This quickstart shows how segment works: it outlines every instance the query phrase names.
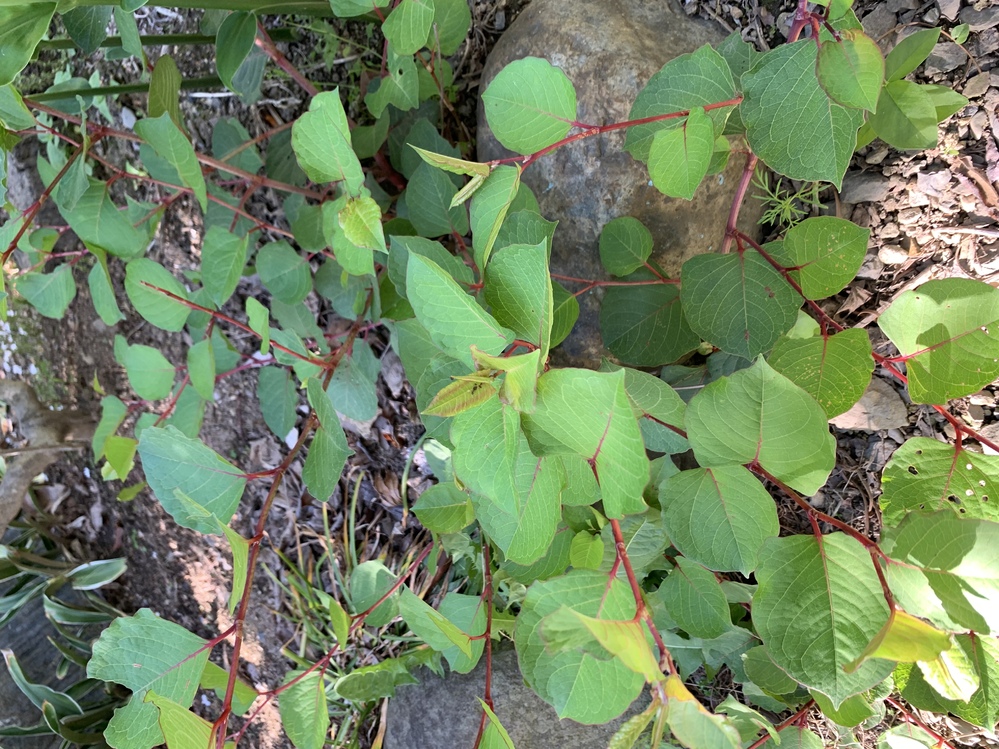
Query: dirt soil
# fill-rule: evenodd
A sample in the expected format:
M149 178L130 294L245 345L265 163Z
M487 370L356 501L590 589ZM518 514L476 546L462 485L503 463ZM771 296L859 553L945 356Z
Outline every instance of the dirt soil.
M840 321L869 329L881 354L890 348L873 321L899 293L932 278L959 276L999 283L999 123L996 112L999 101L999 30L993 25L974 29L963 48L943 45L931 58L922 79L955 87L972 103L941 126L940 147L924 153L899 153L876 142L856 155L841 196L824 193L825 210L871 228L870 254L858 280L828 305ZM225 542L177 527L147 491L126 504L115 499L121 483L104 483L89 454L70 454L47 472L44 497L71 554L81 560L121 556L128 560L128 573L108 589L110 601L128 613L146 606L206 638L230 626L227 603L232 561ZM411 392L384 334L374 330L366 338L382 361L378 416L372 424L359 424L349 437L354 453L339 492L328 502L329 541L341 559L350 540L344 527L353 493L358 492L354 537L360 559L400 560L424 531L402 509L402 474L421 433ZM12 327L0 330L4 377L29 377L50 404L101 412L94 383L128 403L138 402L112 352L112 335L95 314L84 283L66 319L53 322L19 306ZM276 550L309 567L325 549L322 510L305 491L298 462L284 481L269 520L262 562L273 574L256 575L243 676L260 689L274 688L288 667L281 648L297 650L299 634L287 615L287 597L277 581L288 579ZM889 429L838 428L839 466L815 505L867 532L877 532L880 471L893 451L909 436L950 437L941 418L926 407L911 405L896 386L905 417ZM209 446L248 472L273 468L285 449L264 423L256 401L256 374L248 369L218 381L215 402L208 406L201 435ZM223 116L236 116L253 136L298 114L308 102L296 85L285 78L270 78L258 103L246 108L231 96L188 98L183 107L203 148L211 143L208 124ZM488 50L525 3L520 0L473 0L473 32L455 60L459 112L464 130L474 135L477 85ZM989 7L960 0L860 2L856 9L869 33L889 44L923 26L943 24L945 29ZM794 4L791 0L686 0L685 12L711 19L765 49L781 39ZM339 24L342 40L316 54L316 36L309 31L301 42L283 46L292 62L323 87L365 85L352 66L368 42L362 24ZM200 252L201 219L196 207L184 200L174 204L161 226L150 257L177 271L194 267ZM188 342L154 329L122 305L129 318L113 330L133 343L157 345L171 361L182 363ZM994 387L955 404L957 412L974 427L999 428ZM196 31L199 15L149 9L142 22L142 31ZM247 536L256 521L268 484L251 480L235 527ZM284 747L273 703L259 720L252 746ZM206 48L186 48L176 57L186 77L213 72ZM277 226L286 226L277 197L260 190L248 209ZM424 460L417 459L409 477L410 502L428 483ZM974 745L984 738L953 720L940 728ZM783 507L784 532L803 530L806 521L798 512ZM124 96L112 110L119 118L144 104ZM251 278L242 280L235 304L261 291ZM344 330L344 321L319 308L328 331ZM230 336L238 350L250 352L250 341ZM122 77L121 62L98 64ZM230 648L215 649L225 668ZM367 745L377 729L372 723L361 743ZM16 444L16 430L7 437L7 447Z

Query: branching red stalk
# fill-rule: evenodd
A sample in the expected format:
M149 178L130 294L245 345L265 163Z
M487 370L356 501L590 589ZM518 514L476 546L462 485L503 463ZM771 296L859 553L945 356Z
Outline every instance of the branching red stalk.
M484 633L485 665L483 700L491 710L495 709L491 692L492 680L492 646L491 642L492 618L492 579L489 540L483 535L482 539L483 547L483 589L481 599L486 608L486 629ZM479 748L486 727L487 713L483 710L480 718L480 722L473 749Z
M810 700L794 714L780 723L775 728L778 732L802 719L811 709L815 705L814 700ZM746 748L749 749L757 749L771 739L768 733Z
M888 697L885 701L899 712L905 721L916 725L925 731L936 740L938 747L946 747L949 749L955 749L943 736L928 726L914 714L898 701L892 697Z
M258 22L255 42L281 70L285 71L297 84L311 96L316 96L319 92L316 86L309 81L278 49L262 24Z

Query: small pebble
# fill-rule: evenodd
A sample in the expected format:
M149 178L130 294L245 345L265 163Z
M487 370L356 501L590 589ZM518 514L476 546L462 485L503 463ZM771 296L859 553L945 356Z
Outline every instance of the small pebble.
M890 151L887 146L880 146L865 156L866 163L876 165L882 163Z
M990 74L983 72L971 78L966 85L963 91L964 96L971 98L981 96L986 93L990 85Z
M897 245L886 245L881 247L878 253L878 259L886 265L899 265L905 263L909 258L908 253L901 247Z

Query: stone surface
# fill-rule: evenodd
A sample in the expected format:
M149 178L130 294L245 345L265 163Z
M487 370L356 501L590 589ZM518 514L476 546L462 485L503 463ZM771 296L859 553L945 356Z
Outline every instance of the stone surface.
M868 202L881 202L889 195L889 180L879 173L871 172L849 173L844 179L840 197L843 202L853 204Z
M484 689L484 661L480 661L479 666L468 675L450 674L443 680L425 668L418 673L421 684L399 687L388 705L385 749L465 749L474 745L481 714L478 701ZM539 698L523 681L514 649L499 649L493 656L492 692L497 716L508 731L517 749L604 749L621 723L649 701L646 697L640 698L626 715L605 725L587 726L567 720L559 720L553 708Z
M964 23L968 24L972 32L981 32L999 25L999 5L992 5L976 10L974 6L965 7L960 14L960 20Z
M908 415L906 405L894 387L878 377L874 377L864 395L849 411L832 419L831 423L839 429L849 430L878 431L908 426Z
M950 21L956 20L961 4L960 0L937 0L937 5L941 14Z
M950 72L963 64L969 59L960 46L952 42L944 42L936 45L926 61L924 70L927 75Z
M543 216L559 222L552 254L552 272L587 279L607 279L598 259L598 237L603 226L614 217L633 215L651 230L655 246L653 257L670 275L677 276L684 261L695 254L719 250L732 197L744 164L743 157L733 156L726 172L706 178L692 202L666 198L651 185L647 169L623 150L624 132L616 132L581 140L544 157L524 171L524 181L536 192ZM483 91L506 63L528 56L544 57L563 70L574 84L578 95L578 121L596 125L626 120L635 97L651 77L670 59L724 39L722 31L682 13L674 0L650 2L646 0L533 0L504 34L489 57L482 78ZM600 290L582 296L579 324L571 337L555 352L558 363L594 367L605 353L598 330ZM492 138L480 106L478 159L489 160L511 155ZM763 208L758 201L746 200L740 225L747 232L753 231Z

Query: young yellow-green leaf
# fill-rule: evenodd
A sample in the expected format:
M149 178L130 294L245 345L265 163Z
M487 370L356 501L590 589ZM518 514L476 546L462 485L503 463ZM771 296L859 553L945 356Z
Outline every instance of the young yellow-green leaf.
M747 130L747 136L752 150L772 169L793 179L830 181L839 187L856 145L856 132L863 122L863 110L845 108L832 101L821 88L816 73L818 48L814 40L807 39L777 47L761 56L751 70L742 76L744 99L739 109Z
M488 721L480 743L480 749L515 749L513 742L507 731L503 726L494 712L484 700L478 698L481 706L487 717Z
M473 236L473 249L476 263L479 268L486 268L501 227L513 201L517 195L520 188L521 167L501 166L495 169L476 192L470 204L470 223Z
M303 170L315 183L343 181L349 195L359 195L364 182L364 175L359 161L352 147L348 121L340 99L339 91L336 87L331 91L321 93L311 99L309 110L296 121L292 131L292 146Z
M248 245L248 236L239 237L231 233L221 226L213 224L206 233L202 245L202 283L215 305L220 308L231 297L241 277L246 264Z
M422 410L423 414L428 415L446 417L454 416L487 401L495 395L497 390L494 380L466 379L462 378L455 381L438 392L427 407Z
M999 504L995 500L999 495L999 457L970 451L959 445L944 443L931 438L917 437L908 440L894 453L883 471L880 502L884 528L897 526L909 512L920 510L931 512L947 509L965 518L999 521Z
M877 713L868 696L874 692L874 690L847 698L838 708L834 708L832 702L823 694L814 690L809 690L810 694L819 708L827 719L840 726L851 727L857 726Z
M109 436L105 443L104 453L107 463L102 468L102 476L107 480L125 479L134 467L134 456L136 449L137 441L131 438L116 436Z
M944 632L902 610L897 609L892 611L886 623L857 659L846 666L847 672L854 672L857 667L870 658L877 658L900 662L934 661L954 644L949 633Z
M188 708L151 690L146 693L144 701L155 705L158 712L158 723L163 735L165 745L169 747L192 747L212 745L212 724L205 719L196 715ZM224 749L234 749L234 742L225 742Z
M382 33L399 55L412 55L421 49L427 41L434 17L435 8L434 0L402 0L387 17L382 25Z
M361 248L371 251L387 252L381 220L382 214L380 207L370 196L361 197L348 199L338 216L340 226L347 240ZM369 273L374 274L373 263Z
M207 401L212 401L214 397L214 392L216 372L216 368L213 345L210 339L206 338L190 347L188 351L187 359L188 373L192 385L201 397Z
M879 683L891 673L893 663L881 660L868 661L849 674L843 668L859 656L888 619L889 612L870 554L858 541L840 532L818 538L808 535L768 540L762 549L756 575L759 586L753 601L753 622L771 658L795 680L828 696L836 709L849 697L864 691Z
M291 247L287 242L282 240L264 245L257 253L256 262L256 269L264 285L276 298L289 305L295 305L303 301L312 289L312 276L308 261Z
M593 641L630 669L640 674L650 683L663 679L657 659L653 654L643 624L639 621L606 620L587 616L564 605L545 617L541 622L542 636L550 650L556 652L568 649L591 651Z
M128 413L127 408L119 398L110 395L101 398L101 418L95 430L92 440L93 459L97 461L103 456L105 443L109 437L115 433Z
M551 335L553 308L553 298L546 244L543 240L535 246L523 245L513 245L500 249L486 268L484 295L497 322L515 333L519 339L532 343L540 348L543 357L547 356Z
M201 677L200 685L202 689L214 691L216 695L220 700L224 698L227 688L229 673L210 661L205 664L205 669ZM258 696L258 692L241 678L237 678L233 695L233 713L238 716L244 715L250 708Z
M207 210L207 189L204 177L193 146L167 112L156 118L146 118L137 122L134 128L135 132L155 150L156 154L168 162L177 172L183 184L192 190L203 212Z
M456 174L472 177L480 177L484 179L490 175L492 169L488 164L477 162L472 162L430 151L411 145L410 147L414 149L425 162L440 169Z
M732 72L722 56L707 44L691 53L674 58L652 77L636 98L629 115L630 120L686 111L731 99L736 95ZM677 118L639 125L628 129L624 147L638 160L648 161L652 140L657 132L679 127L683 119ZM717 132L721 134L732 108L714 108L708 114Z
M968 703L979 689L981 683L974 663L963 650L957 645L955 636L950 635L952 646L939 654L936 659L924 661L918 661L917 665L923 677L936 693L945 699Z
M169 55L162 55L157 60L151 76L149 89L148 110L148 117L157 118L164 114L168 114L178 128L184 128L179 105L179 94L182 77L174 59Z
M128 347L122 361L133 390L142 398L148 400L158 400L169 396L174 382L176 371L174 365L169 362L158 349L139 344Z
M671 284L644 285L611 287L606 290L600 309L600 327L602 339L610 352L620 361L635 366L657 366L673 362L696 348L700 343L700 338L691 328L683 308L678 287ZM627 280L651 280L655 277L643 270L634 274Z
M236 11L229 14L219 27L216 37L216 68L220 78L229 90L241 93L234 85L233 78L253 48L257 29L257 18L252 12Z
M833 217L812 217L791 228L781 242L770 243L766 247L772 258L786 268L791 268L790 275L799 283L806 298L815 300L834 295L843 289L856 275L865 258L870 232L849 221Z
M453 483L443 483L432 486L421 494L413 510L424 527L436 533L444 534L459 532L473 522L475 518L469 496Z
M574 534L570 548L570 562L574 568L595 570L599 568L604 554L604 545L601 537L584 530Z
M682 629L692 636L711 639L721 636L731 626L731 616L725 595L714 574L696 563L680 557L677 561L677 566L669 575L658 590L658 594L670 615Z
M508 64L496 76L481 96L487 121L497 140L508 149L527 155L547 147L564 138L576 119L576 94L572 83L564 73L546 60L535 57L526 57Z
M928 620L941 629L957 632L971 630L980 633L999 633L999 567L995 563L994 551L999 543L999 523L968 519L948 511L941 511L931 514L911 513L888 536L884 547L890 558L887 565L888 582L899 605L911 614Z
M143 318L157 327L170 332L178 332L183 329L191 310L188 306L164 294L160 289L164 290L183 300L189 299L185 289L175 277L161 265L147 258L139 258L129 262L126 267L125 288L126 294L133 307Z
M417 318L427 330L433 340L452 356L472 367L471 345L487 353L497 354L504 350L513 340L513 334L501 326L436 263L420 255L412 254L409 259L407 270L407 292Z
M533 438L565 447L591 462L600 483L606 517L613 518L642 512L647 508L641 496L649 479L649 463L640 429L625 388L625 372L601 373L578 369L552 369L539 378L536 411L523 417Z
M818 80L831 99L844 106L875 111L884 77L885 63L877 44L861 30L846 29L840 32L840 40L833 39L822 42L818 55L817 68Z
M134 616L115 619L93 646L93 655L87 666L87 675L91 678L118 683L133 692L126 706L117 709L105 732L105 737L111 745L148 749L163 743L164 738L158 723L158 711L152 704L144 702L145 695L150 690L179 704L190 704L194 697L209 654L205 641L176 624L163 620L147 609L140 609Z
M691 329L700 337L726 351L750 359L770 350L782 334L794 324L802 299L786 280L755 250L748 249L741 253L696 255L684 263L681 274L682 279L681 294L684 316Z
M999 320L999 290L983 282L969 279L952 278L929 282L900 295L880 317L878 325L906 358L909 394L913 401L919 403L944 404L953 399L974 393L999 376L999 340L996 336L996 325Z
M887 56L885 64L885 80L889 82L900 80L915 70L931 53L939 38L941 28L929 28L919 30L908 36L896 45Z
M314 434L303 470L303 479L312 495L321 502L326 502L332 497L347 459L353 454L346 441L344 433L337 424L330 428L319 428Z
M220 525L221 529L229 542L233 560L233 577L232 590L229 598L228 607L230 614L234 613L237 606L243 597L247 579L248 565L249 541L227 525Z
M530 586L514 628L514 637L522 674L527 683L547 702L553 705L559 717L587 723L604 723L622 714L641 692L645 679L616 658L599 657L583 650L571 649L553 653L547 648L542 623L545 617L565 606L584 616L623 621L635 615L635 601L626 583L616 578L609 581L605 572L578 570Z
M316 668L307 673L301 670L290 671L283 683L289 686L282 691L278 699L278 704L282 725L287 736L297 749L322 749L326 741L330 726L330 721L322 669Z
M715 135L712 121L702 108L693 108L679 127L656 132L650 145L648 164L650 176L656 188L667 196L691 200L708 170L714 150Z
M248 320L248 324L253 331L259 335L261 339L260 350L261 354L268 354L270 342L269 310L256 299L250 296L246 300L246 309Z
M631 717L620 726L608 744L608 749L633 749L646 728L662 707L661 702L653 701L644 711Z
M138 448L146 478L162 506L180 525L209 534L218 533L218 523L227 524L239 503L246 481L245 475L198 440L185 437L175 426L145 428L142 433ZM207 517L193 512L190 506L191 500L209 513Z
M50 273L33 272L18 276L15 285L16 290L43 316L54 319L61 319L76 295L77 289L70 264L63 263Z
M937 144L937 122L936 109L930 94L921 86L908 80L895 80L886 84L880 95L875 113L869 119L869 123L875 134L887 143L901 150L917 150L934 148Z
M684 700L670 699L667 703L667 722L674 736L679 743L688 749L738 749L741 744L738 733L725 716L711 714L695 700Z
M874 366L870 338L864 329L847 329L827 337L821 335L803 339L783 337L778 340L768 361L773 368L811 395L821 406L830 419L850 409L861 397L869 385Z
M473 348L473 358L480 367L503 372L504 374L499 392L500 401L523 413L533 413L536 401L537 381L542 364L541 349L536 349L526 354L495 357L485 354Z
M602 228L599 240L599 251L601 263L608 272L616 276L625 276L644 266L653 249L653 239L650 231L636 218L625 216L613 219Z
M751 366L709 384L689 402L685 416L686 431L699 463L708 467L728 466L756 461L766 470L799 491L811 496L824 484L835 462L835 441L829 431L826 417L820 406L806 392L772 369L762 358Z
M0 8L0 49L4 50L0 56L0 85L10 84L32 58L35 48L47 32L53 15L56 9L56 3L41 2L10 5Z

